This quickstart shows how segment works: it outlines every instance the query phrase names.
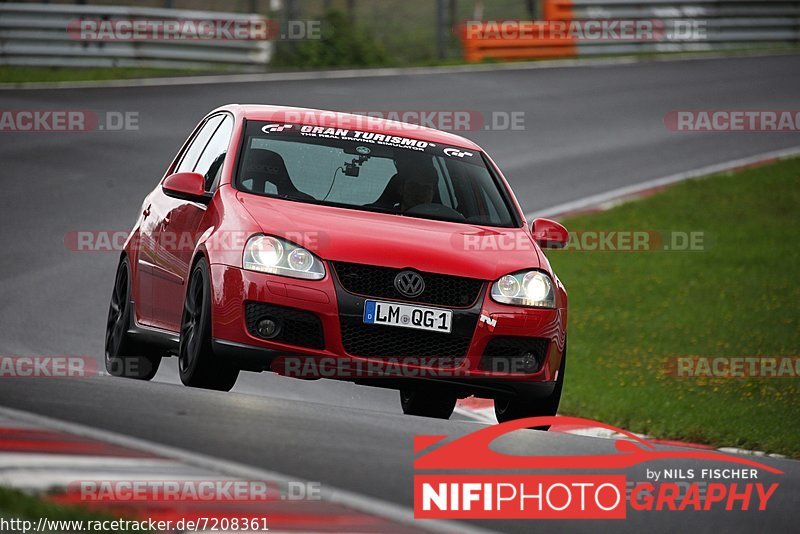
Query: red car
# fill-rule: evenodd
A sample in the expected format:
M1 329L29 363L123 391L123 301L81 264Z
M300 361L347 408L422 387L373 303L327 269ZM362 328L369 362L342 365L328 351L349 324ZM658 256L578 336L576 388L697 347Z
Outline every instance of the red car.
M350 114L286 107L229 105L210 112L190 135L156 188L147 196L119 261L108 319L105 348L106 367L112 375L152 379L163 356L178 355L180 378L188 386L230 391L241 371L271 371L304 378L333 378L400 390L402 410L407 414L449 418L457 400L471 395L494 399L498 421L555 414L563 387L566 353L567 293L541 249L563 247L569 235L559 223L538 218L529 226L501 171L479 146L459 136L418 126Z

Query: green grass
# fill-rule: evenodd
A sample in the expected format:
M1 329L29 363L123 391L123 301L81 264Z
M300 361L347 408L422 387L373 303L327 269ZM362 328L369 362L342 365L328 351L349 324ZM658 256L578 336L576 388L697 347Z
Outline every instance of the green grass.
M179 69L133 68L77 68L41 67L0 66L0 83L56 82L67 81L89 81L156 77L206 74L195 70Z
M664 438L672 438L800 456L800 378L679 379L662 372L665 361L676 356L800 356L800 250L797 237L800 226L800 158L742 172L682 183L654 196L599 213L581 216L565 221L568 230L616 230L703 231L711 245L705 251L597 252L570 250L548 252L549 259L569 291L569 365L560 412L601 420L630 430Z
M75 506L66 506L53 503L7 487L0 486L0 517L8 519L19 519L32 521L35 529L39 518L43 518L54 521L100 521L115 520L119 518ZM116 532L111 529L107 532Z

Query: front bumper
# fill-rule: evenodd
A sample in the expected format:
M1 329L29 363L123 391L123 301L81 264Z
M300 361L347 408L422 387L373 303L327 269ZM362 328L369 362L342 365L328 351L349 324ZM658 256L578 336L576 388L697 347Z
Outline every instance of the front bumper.
M389 333L393 343L400 336L432 348L438 358L391 358L385 353L377 357L351 354L355 350L364 350L363 336L354 340L352 332L366 327L361 322L365 297L346 292L330 268L323 280L309 281L244 270L221 264L212 264L211 272L213 290L212 317L212 333L215 353L245 370L258 371L269 370L302 378L335 378L378 386L397 388L411 381L433 380L457 389L459 395L478 394L496 396L523 390L546 394L552 389L562 358L565 336L566 310L521 308L498 304L490 299L485 286L475 304L462 308L453 308L453 336L464 340L458 351L466 349L463 354L454 354L452 358L441 358L448 345L435 346L424 339L425 332L397 327L382 326L377 328ZM322 337L303 339L293 336L283 341L262 339L252 331L253 303L261 303L297 311L302 319L305 311L318 318ZM482 359L491 340L500 337L513 339L540 338L547 343L536 372L509 372L505 369L490 369ZM371 345L375 352L386 346L379 334ZM250 329L246 309L250 312Z

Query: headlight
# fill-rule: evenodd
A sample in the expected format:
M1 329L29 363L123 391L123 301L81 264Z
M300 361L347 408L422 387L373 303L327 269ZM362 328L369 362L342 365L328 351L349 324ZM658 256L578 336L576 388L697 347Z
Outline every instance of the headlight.
M244 249L243 264L244 269L257 271L297 278L316 280L324 278L325 274L325 269L322 261L309 251L299 246L284 240L272 236L256 235L249 239Z
M552 281L548 275L539 271L525 271L503 276L492 285L491 296L493 300L500 303L530 307L536 307L555 308L555 295Z

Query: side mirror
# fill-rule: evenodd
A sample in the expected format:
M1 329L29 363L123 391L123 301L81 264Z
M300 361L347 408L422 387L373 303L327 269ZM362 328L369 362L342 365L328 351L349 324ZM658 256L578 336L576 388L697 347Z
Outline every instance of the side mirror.
M559 249L563 248L567 245L569 238L569 234L566 228L562 225L552 220L543 218L537 218L532 221L531 226L531 232L536 243L543 249Z
M193 172L180 172L168 176L162 183L162 189L165 194L169 196L189 201L207 204L211 201L212 195L204 190L205 180L201 174Z

